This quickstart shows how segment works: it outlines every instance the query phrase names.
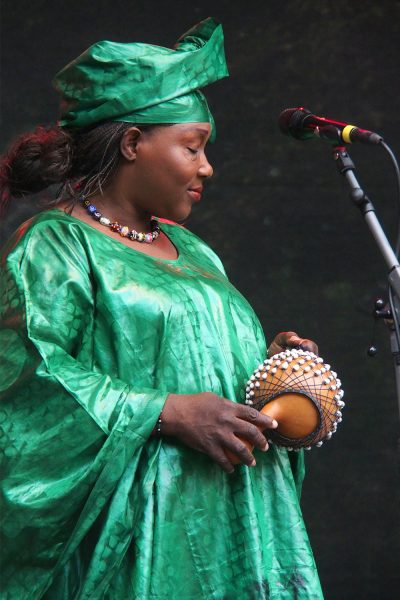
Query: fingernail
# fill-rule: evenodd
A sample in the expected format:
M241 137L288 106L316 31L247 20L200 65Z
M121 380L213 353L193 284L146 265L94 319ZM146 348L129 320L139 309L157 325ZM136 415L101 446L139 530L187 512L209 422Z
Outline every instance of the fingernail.
M253 460L250 464L250 465L248 466L253 467L256 465L256 461L254 458Z
M267 451L269 447L268 443L266 443L262 450L262 451L266 452Z
M276 428L278 427L278 423L274 418L272 421L272 428Z

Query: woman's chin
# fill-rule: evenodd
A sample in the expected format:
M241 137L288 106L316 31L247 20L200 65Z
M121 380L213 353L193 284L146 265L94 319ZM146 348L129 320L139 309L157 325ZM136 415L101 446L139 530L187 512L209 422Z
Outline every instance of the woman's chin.
M168 211L159 211L159 213L154 215L162 219L177 222L185 221L190 215L192 211L192 206L183 208L183 207L178 210Z

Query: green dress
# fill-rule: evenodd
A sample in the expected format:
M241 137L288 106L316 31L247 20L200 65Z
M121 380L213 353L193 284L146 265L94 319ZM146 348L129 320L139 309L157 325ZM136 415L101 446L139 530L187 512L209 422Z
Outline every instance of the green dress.
M254 311L228 280L219 259L204 242L184 228L173 224L161 224L180 254L176 260L157 259L126 246L55 208L23 225L5 248L2 263L0 354L0 418L2 453L1 523L3 540L1 600L134 600L257 600L322 599L319 581L297 498L303 475L303 456L274 446L266 453L257 452L257 467L237 466L234 475L225 474L210 458L171 439L158 439L151 435L168 392L186 394L210 391L234 401L242 401L245 380L266 355L264 336Z

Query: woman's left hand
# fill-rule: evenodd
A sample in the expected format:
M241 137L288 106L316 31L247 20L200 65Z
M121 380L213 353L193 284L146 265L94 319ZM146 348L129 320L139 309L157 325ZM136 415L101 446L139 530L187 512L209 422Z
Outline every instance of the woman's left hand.
M288 348L299 348L305 351L313 352L314 354L318 355L318 348L317 344L313 341L309 339L305 339L300 337L296 332L291 331L287 332L282 332L277 335L269 347L268 352L268 357L271 358L272 356L281 352Z

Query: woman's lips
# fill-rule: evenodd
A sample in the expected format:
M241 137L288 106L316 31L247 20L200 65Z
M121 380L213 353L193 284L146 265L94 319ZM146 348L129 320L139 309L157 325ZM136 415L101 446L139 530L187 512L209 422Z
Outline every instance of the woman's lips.
M196 201L200 201L202 193L202 188L198 188L194 189L189 189L188 192L192 199Z

